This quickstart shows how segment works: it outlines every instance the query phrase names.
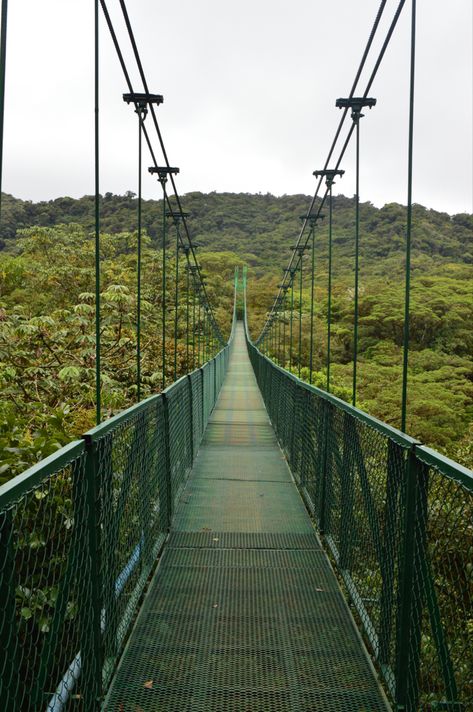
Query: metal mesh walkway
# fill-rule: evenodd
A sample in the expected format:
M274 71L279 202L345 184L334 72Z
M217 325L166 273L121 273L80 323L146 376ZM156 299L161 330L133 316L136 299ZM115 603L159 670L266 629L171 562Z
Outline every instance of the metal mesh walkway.
M321 711L372 712L388 709L327 558L323 552L274 435L247 356L243 327L238 323L228 375L206 431L195 465L178 507L171 534L105 703L105 710L144 712L310 712Z

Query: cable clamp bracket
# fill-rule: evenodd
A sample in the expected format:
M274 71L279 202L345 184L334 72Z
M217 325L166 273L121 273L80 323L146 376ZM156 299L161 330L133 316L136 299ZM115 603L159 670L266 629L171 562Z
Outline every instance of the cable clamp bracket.
M334 179L338 176L342 177L345 172L344 170L332 169L325 169L321 170L314 170L313 175L317 178L322 177L326 177L326 186L329 188L333 186L335 182Z
M175 175L179 173L179 168L166 166L162 167L152 166L147 169L150 174L157 174L159 182L163 185L166 183L169 175Z
M351 109L351 118L356 123L365 115L361 113L363 108L367 107L370 109L376 105L377 101L375 98L355 97L349 98L340 98L336 100L336 108L342 108Z

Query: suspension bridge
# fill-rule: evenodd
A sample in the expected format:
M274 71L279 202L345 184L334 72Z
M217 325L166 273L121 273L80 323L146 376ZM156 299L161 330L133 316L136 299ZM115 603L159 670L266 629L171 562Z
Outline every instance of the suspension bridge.
M473 709L472 631L473 473L405 434L408 393L410 243L412 218L412 163L416 3L412 0L405 320L401 426L399 431L357 408L360 123L363 109L376 107L370 91L405 3L399 2L364 90L355 93L387 2L381 2L351 90L336 105L343 111L324 167L314 172L318 185L262 331L254 340L248 326L246 269L235 273L233 315L228 335L217 320L175 182L179 169L168 162L156 113L164 97L149 90L125 2L119 1L143 89L136 92L105 0L96 1L95 246L95 427L0 487L0 708L7 711L213 712L432 711L466 712ZM128 88L122 99L135 109L138 127L136 404L105 420L103 416L98 97L98 14L101 7ZM355 262L352 400L349 404L331 393L332 190L352 135L356 143ZM143 138L162 192L161 332L160 392L143 399L141 336L141 189ZM329 245L326 387L314 387L314 246L323 208L328 211ZM304 278L310 286L308 381L301 380L302 288ZM3 142L7 1L2 2L0 117ZM147 120L149 114L164 159L159 164ZM179 371L178 350L185 354L185 372ZM47 619L33 613L48 610Z

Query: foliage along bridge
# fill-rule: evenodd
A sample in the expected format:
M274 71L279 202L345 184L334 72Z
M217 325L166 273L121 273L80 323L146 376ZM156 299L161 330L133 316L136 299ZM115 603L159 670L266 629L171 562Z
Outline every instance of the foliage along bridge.
M405 2L400 0L362 96L354 94L387 3L382 0L349 97L336 101L343 114L323 170L314 171L319 183L268 318L258 340L253 344L246 325L245 284L235 303L231 336L225 343L213 312L174 180L179 170L169 164L155 110L163 96L150 93L124 1L120 5L144 91L136 93L105 0L95 0L95 338L97 427L0 487L0 709L9 712L179 711L372 712L383 710L466 712L473 709L473 473L356 408L359 271L359 137L362 109L376 105L369 93ZM100 4L128 86L123 99L134 107L138 118L136 381L137 404L102 423L101 368L98 13ZM285 370L287 294L291 294L289 353L292 362L294 294L299 279L299 370L301 362L304 250L311 253L310 378L314 343L314 239L323 204L329 208L328 346L330 342L332 186L352 134L357 145L356 178L353 396L351 405L330 394L330 346L327 355L327 388L320 390ZM161 300L162 392L141 401L141 185L143 137L163 192ZM411 0L412 15L402 428L405 432L408 362L415 23L415 0ZM178 378L179 256L185 256L186 365L192 350L192 370ZM166 219L171 216L176 229L173 339L170 334ZM3 149L7 0L2 0L0 51L0 180ZM145 121L149 111L164 161L158 165ZM332 154L349 111L353 120L337 161ZM166 345L171 337L173 347L172 386L169 380ZM326 193L316 201L324 181Z
M231 339L213 359L164 390L106 421L0 489L1 699L4 710L239 710L358 710L418 709L471 710L471 680L460 671L468 651L462 617L472 611L471 587L463 585L463 602L450 602L443 589L461 576L451 542L457 528L469 526L453 515L473 493L472 474L396 430L286 372L261 353L248 336L243 304L235 308ZM46 602L52 614L45 630L33 621ZM70 520L64 524L64 502L70 502ZM449 501L449 517L441 511Z

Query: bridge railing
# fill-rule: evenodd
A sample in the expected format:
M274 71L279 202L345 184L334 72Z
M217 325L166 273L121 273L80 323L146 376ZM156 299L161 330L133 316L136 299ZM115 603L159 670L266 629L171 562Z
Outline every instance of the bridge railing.
M296 481L354 607L355 617L397 710L473 710L473 473L420 444L415 440L331 395L302 381L267 358L252 343L247 331L248 351L269 415Z
M137 612L139 602L169 530L175 504L191 468L210 415L215 404L227 368L236 318L235 308L232 335L227 345L210 361L157 394L106 421L0 488L0 709L25 712L40 710L98 710Z

